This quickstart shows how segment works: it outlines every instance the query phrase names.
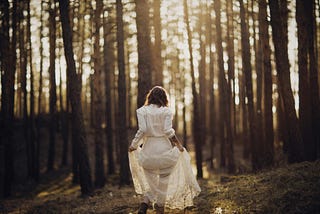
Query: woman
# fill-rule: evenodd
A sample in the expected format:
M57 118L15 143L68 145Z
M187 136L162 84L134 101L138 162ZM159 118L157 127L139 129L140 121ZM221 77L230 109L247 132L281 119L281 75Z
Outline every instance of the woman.
M201 190L193 174L190 163L190 157L175 135L175 131L172 127L172 113L168 105L168 97L166 91L162 87L156 86L149 91L145 103L141 108L137 109L138 124L139 128L129 148L129 157L130 165L134 186L137 193L143 195L144 197L139 209L139 214L147 213L146 212L150 202L155 207L158 213L164 213L164 206L173 209L177 208L180 209L193 205L193 198L199 194Z

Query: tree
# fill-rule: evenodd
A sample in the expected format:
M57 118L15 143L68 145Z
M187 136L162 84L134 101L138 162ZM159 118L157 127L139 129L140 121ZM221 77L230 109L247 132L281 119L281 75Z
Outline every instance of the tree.
M294 106L294 100L290 80L290 68L289 64L287 47L288 37L286 33L286 29L287 23L283 21L286 20L281 15L282 8L280 4L279 0L270 0L269 3L271 18L272 35L273 41L275 48L275 57L276 61L277 75L279 82L278 86L281 98L284 106L284 116L287 122L289 143L288 148L288 160L290 163L302 161L302 140L297 117Z
M4 176L2 185L3 195L5 197L11 196L11 187L14 176L14 158L13 137L12 139L13 131L14 103L14 84L15 80L16 60L16 51L17 37L16 33L17 27L17 1L15 0L13 2L11 27L12 31L12 38L10 39L9 31L10 27L9 17L9 2L5 0L0 6L1 13L3 14L1 17L1 38L0 42L1 50L1 55L2 59L1 66L4 73L2 77L1 116L1 123L2 137L1 142L3 146L3 152Z
M88 151L86 141L85 129L84 126L82 110L79 83L76 71L75 62L73 56L72 38L72 34L68 12L69 2L68 0L59 0L60 15L61 17L62 29L64 48L67 65L67 74L69 82L68 83L70 87L70 99L72 110L72 126L74 127L72 131L78 134L74 134L77 144L76 152L78 157L79 169L81 191L83 195L88 195L92 194L93 190L92 186L91 171L89 161Z
M230 108L231 120L231 125L233 129L233 134L235 137L236 131L236 116L235 95L235 66L234 35L234 23L233 18L234 14L233 9L233 0L231 0L226 2L227 22L227 44L228 62L227 60L228 66L228 90L231 94L228 94L229 99L228 100Z
M221 21L221 1L219 0L214 2L214 8L216 16L215 18L216 32L216 38L215 42L216 42L217 55L218 71L219 71L218 76L218 81L219 89L218 87L219 99L219 115L218 124L219 130L220 152L220 164L221 168L226 166L226 162L225 143L226 143L225 138L225 134L224 119L226 115L224 115L224 108L225 108L223 100L225 95L225 91L223 89L224 74L223 55L222 42Z
M304 2L306 9L307 24L307 28L308 32L307 33L309 42L308 47L309 64L310 74L309 76L310 80L311 104L311 114L313 115L312 120L312 128L313 138L311 142L305 142L307 149L306 151L307 159L313 161L320 157L320 132L319 134L320 126L320 104L318 74L319 70L317 58L317 32L315 12L315 5L313 0L309 0ZM320 9L318 6L318 10Z
M30 125L29 127L30 131L30 148L31 168L31 174L32 178L37 179L36 173L35 170L36 165L35 160L35 140L36 136L35 129L35 107L34 86L34 76L32 54L31 32L31 25L30 4L30 0L28 0L27 3L27 28L28 48L29 61L30 75L30 115L29 119Z
M20 94L19 98L22 105L20 106L22 115L23 127L26 152L27 160L27 164L28 176L31 176L32 172L31 154L29 131L28 108L28 103L27 80L27 65L28 61L27 59L28 55L26 45L26 30L24 12L26 10L25 6L26 6L24 1L18 3L18 27L19 51L19 68L20 73L17 75L21 78L17 78L18 82L20 80L21 87Z
M231 112L229 103L229 95L231 95L230 88L228 89L227 82L225 78L224 64L223 53L222 40L221 17L221 2L222 1L218 0L214 2L214 6L216 17L216 34L217 32L216 40L216 44L218 59L218 64L219 72L218 76L219 92L219 104L220 116L219 120L221 151L221 160L220 165L223 166L227 163L228 171L232 173L235 169L233 153L233 143L232 145L233 138L233 134L231 126Z
M144 102L146 95L151 88L152 80L152 64L151 43L150 39L149 16L149 6L147 0L135 0L136 8L136 20L137 30L138 52L138 95L137 106L140 107L144 104Z
M263 165L264 166L268 167L273 165L274 155L274 134L273 129L272 96L272 81L271 56L271 51L269 41L268 23L267 16L267 4L266 0L259 0L259 38L260 44L262 51L261 50L262 65L261 69L262 69L264 88L263 87L264 101L263 111L264 123L264 143L265 143L263 151L264 158Z
M94 103L94 124L95 156L95 186L100 188L105 185L104 165L103 146L103 142L102 138L103 136L102 123L102 119L101 115L103 114L102 99L102 90L101 69L102 69L100 57L100 47L99 43L100 39L100 31L101 21L100 17L102 12L103 7L102 0L96 0L96 7L94 17L95 30L94 31L94 68L93 83L93 87L94 93L92 94Z
M188 7L187 0L184 0L183 5L184 3L184 17L186 25L187 30L188 46L189 50L190 58L189 57L191 70L192 83L193 107L193 123L192 127L194 143L195 147L196 157L197 177L200 178L204 177L203 176L202 163L202 148L203 142L198 139L202 139L200 135L201 131L200 129L199 131L200 116L198 102L198 94L196 90L195 75L193 61L193 55L192 46L191 39L192 41L189 19Z
M124 49L124 39L123 20L123 16L122 1L120 0L116 0L117 22L117 41L118 63L119 74L118 79L118 103L119 107L118 124L118 130L120 150L121 157L120 158L120 185L126 184L130 184L129 173L129 164L127 152L128 144L128 140L126 123L127 119L126 100L126 87L125 72Z
M42 98L43 88L42 90L43 82L43 45L42 41L43 35L43 1L41 1L40 27L39 37L40 39L40 63L39 78L38 97L38 103L37 110L38 114L36 122L37 133L35 151L35 180L39 182L40 172L40 148L41 130L40 132L41 127L41 123L40 119L42 111Z
M196 125L200 126L199 129L202 133L199 133L200 137L199 141L203 143L203 145L205 144L206 140L206 120L207 122L206 115L206 95L207 97L206 88L206 36L207 38L206 33L204 29L203 30L203 26L205 26L205 17L206 13L201 13L200 12L199 17L200 15L198 24L199 28L199 40L200 46L199 50L200 54L199 67L198 65L199 77L199 105L200 121L203 121ZM199 6L200 11L206 11L202 3L200 3Z
M257 147L258 140L257 142L256 127L256 122L254 112L253 96L252 75L251 57L250 50L249 36L248 29L245 17L244 5L242 0L239 0L240 5L241 27L241 39L242 53L242 57L243 73L245 77L245 85L246 93L248 101L248 115L250 136L251 158L252 166L253 170L257 170L261 168L259 164L259 156Z
M69 148L68 150L69 144L68 146L69 136L69 125L68 114L68 108L69 102L68 104L68 99L66 99L66 104L65 102L66 108L64 107L63 98L63 92L62 87L63 83L62 76L62 70L60 65L59 70L60 81L59 88L59 92L60 120L61 125L60 125L63 142L62 149L61 167L62 166L67 166L68 160L68 156ZM63 47L59 47L59 61L61 61L61 48ZM66 98L68 95L68 93L66 93Z
M255 113L256 133L256 139L261 139L255 143L258 145L256 146L257 152L259 158L257 159L258 163L257 164L259 168L263 168L264 157L266 153L265 150L265 142L263 126L262 102L262 76L263 78L262 71L262 49L260 41L260 38L255 35L257 35L256 30L256 17L255 6L254 1L251 1L251 10L252 24L253 34L254 46L253 44L254 52L254 61L255 61L254 65L256 76L256 108L254 109Z
M162 86L163 84L163 74L161 50L162 43L161 42L161 19L160 12L161 0L156 0L154 1L153 2L153 16L154 34L155 39L153 51L154 60L153 61L154 67L153 84Z
M315 52L315 35L316 27L315 29L314 1L311 0L305 1L296 0L296 18L298 30L298 55L299 77L299 118L301 133L304 144L305 151L304 152L304 159L311 161L316 160L317 156L317 145L319 145L319 136L318 132L319 128L320 111L318 78L317 66Z
M105 83L105 91L106 101L105 105L106 109L106 136L107 148L108 170L108 174L114 174L115 172L115 167L113 151L113 125L112 121L113 117L112 110L112 105L111 100L112 102L111 93L111 78L113 69L114 53L113 42L110 42L110 35L109 35L112 28L111 24L107 22L110 21L110 18L107 19L105 16L103 20L104 40L104 45L103 49L104 55L104 61Z
M207 29L209 32L208 41L209 39L209 54L210 58L209 65L209 83L210 103L210 108L211 106L210 113L210 125L211 129L210 150L210 168L213 169L214 165L213 166L214 152L214 147L216 143L215 125L216 123L215 101L214 86L213 88L214 82L214 57L212 48L213 38L212 31L213 31L212 27L211 6L211 4L208 9L208 17L207 23L208 27Z
M305 6L305 1L297 0L296 9L296 18L298 33L297 32L298 38L298 57L299 79L299 119L301 134L302 138L305 143L305 158L312 156L311 153L317 151L312 146L308 148L308 146L313 144L312 124L311 105L311 96L309 77L310 75L308 67L308 39L307 12Z
M50 55L49 78L50 82L49 97L50 120L49 131L50 135L49 138L48 159L47 166L47 170L50 171L54 169L55 155L56 138L55 135L57 124L56 118L57 112L57 108L56 104L57 100L56 88L55 67L56 52L55 54L56 46L56 8L55 1L50 1L49 10L49 33L50 35L49 39L50 47Z

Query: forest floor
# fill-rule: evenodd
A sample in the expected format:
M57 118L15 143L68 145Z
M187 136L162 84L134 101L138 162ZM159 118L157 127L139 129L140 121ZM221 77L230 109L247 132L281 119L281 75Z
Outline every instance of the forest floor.
M166 213L172 214L187 213L212 214L236 213L320 213L320 160L311 163L305 162L297 164L287 165L281 152L277 152L275 158L277 167L254 174L250 172L250 163L242 158L242 147L240 143L234 146L237 169L236 175L229 175L219 168L219 147L214 148L215 154L213 171L208 170L209 149L204 149L204 179L198 180L202 190L199 196L194 199L194 206L183 211L166 209ZM15 164L16 175L13 190L13 197L0 201L0 213L105 213L122 214L137 213L138 208L141 197L135 193L133 186L124 186L120 188L118 184L119 179L116 175L107 177L107 183L104 188L95 190L93 197L81 197L79 185L72 185L72 173L69 166L64 168L59 167L62 145L61 136L58 135L57 150L56 171L46 172L46 163L48 143L45 139L49 139L45 131L41 137L45 140L41 144L41 179L38 185L27 179L25 150L22 135L18 133L15 140L16 155ZM91 154L91 164L93 170L94 143L93 134L89 132L88 137L89 154ZM189 149L193 161L195 160L192 148ZM147 212L151 214L156 212L151 208ZM135 131L131 131L129 136L133 136Z
M306 162L290 165L267 171L260 172L256 174L244 174L235 176L231 176L219 174L206 179L199 180L202 191L195 201L194 207L189 208L184 211L166 209L166 213L171 213L175 214L182 213L216 213L214 214L223 213L320 213L320 160L312 163ZM136 213L139 205L140 197L134 191L133 186L127 186L119 188L117 184L117 177L108 177L108 184L103 188L95 191L94 196L84 198L80 196L80 191L79 186L71 185L71 173L65 169L60 169L53 174L47 173L46 178L42 179L44 182L37 186L27 194L15 195L14 198L4 200L0 204L0 213L121 213L125 214L132 213ZM147 213L155 213L151 207Z

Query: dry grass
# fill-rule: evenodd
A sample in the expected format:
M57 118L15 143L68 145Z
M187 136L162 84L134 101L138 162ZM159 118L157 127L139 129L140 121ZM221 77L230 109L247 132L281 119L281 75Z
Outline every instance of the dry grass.
M320 161L318 161L313 163L305 162L284 167L270 171L263 172L253 175L244 175L229 177L229 182L225 184L217 185L207 196L209 200L216 212L222 211L222 213L320 213Z
M212 179L203 180L199 181L203 192L195 199L195 206L184 211L170 210L166 210L166 213L217 213L320 213L320 161L312 163L306 162L259 173L235 176L225 176L221 178L222 183ZM48 180L34 188L30 193L17 195L13 198L1 202L0 211L11 213L136 213L139 206L140 196L136 195L132 186L128 186L119 188L116 177L109 178L108 185L100 190L96 190L94 196L85 198L80 197L80 191L78 186L71 185L71 174L66 171L62 171L53 178L52 175L48 175ZM156 213L153 211L148 209L148 213Z

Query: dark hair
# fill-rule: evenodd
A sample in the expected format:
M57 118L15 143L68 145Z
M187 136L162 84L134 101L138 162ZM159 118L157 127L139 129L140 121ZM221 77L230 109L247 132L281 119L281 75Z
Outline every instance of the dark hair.
M157 105L160 107L168 106L168 96L166 91L163 87L159 86L155 86L149 91L146 97L145 103L144 105L156 104Z

